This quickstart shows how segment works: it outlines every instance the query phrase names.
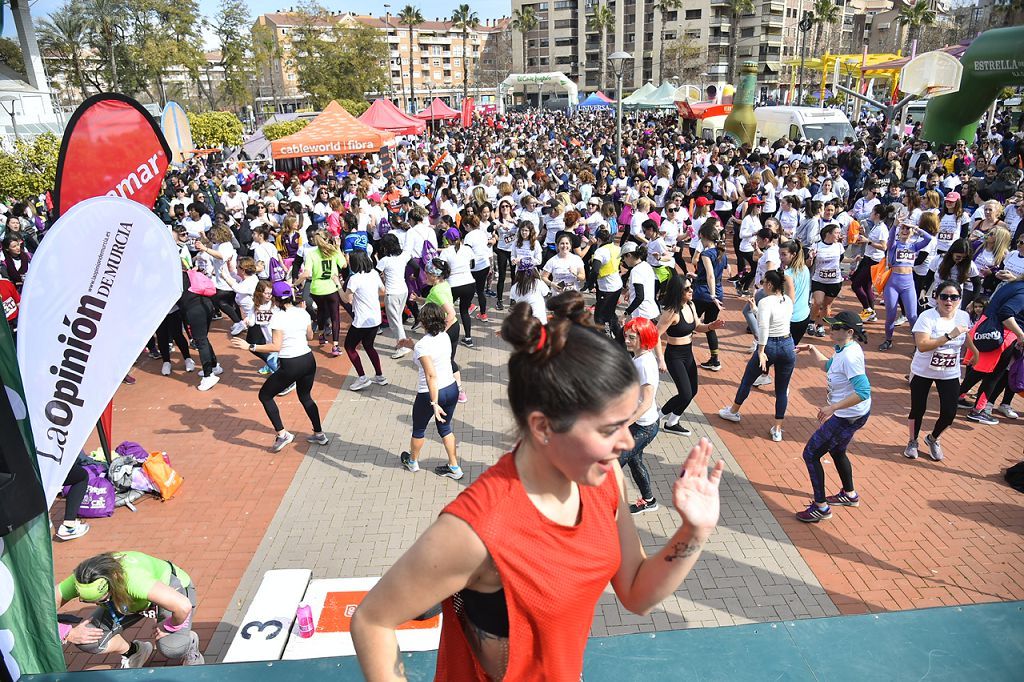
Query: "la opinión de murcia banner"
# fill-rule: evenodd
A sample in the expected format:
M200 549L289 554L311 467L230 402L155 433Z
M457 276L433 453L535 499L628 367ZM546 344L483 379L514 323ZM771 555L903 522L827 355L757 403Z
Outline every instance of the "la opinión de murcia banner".
M18 333L18 357L47 504L51 504L102 412L152 334L181 293L181 268L170 232L146 206L124 198L104 196L81 201L61 216L41 243L23 288Z
M159 194L169 163L170 149L155 119L134 99L115 93L104 93L88 98L74 113L65 131L58 160L57 175L54 197L57 211L61 215L80 201L99 196L115 196L134 200L152 209Z

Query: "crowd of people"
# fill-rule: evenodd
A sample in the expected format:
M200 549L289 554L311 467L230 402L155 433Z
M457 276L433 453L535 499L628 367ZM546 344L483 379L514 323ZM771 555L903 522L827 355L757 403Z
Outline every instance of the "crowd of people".
M656 557L645 557L630 517L660 508L643 452L661 432L688 437L701 375L733 362L745 366L733 400L717 416L737 423L755 386L775 393L771 441L784 441L791 378L814 361L826 372L817 429L802 449L814 501L795 518L812 524L831 518L833 507L860 505L847 446L872 415L872 389L863 347L869 343L905 367L908 381L906 458L918 459L922 425L933 384L938 395L940 415L923 440L930 460L943 460L942 435L958 415L985 427L1018 418L1009 371L1024 346L1024 144L1005 115L975 140L935 146L915 136L888 136L884 121L867 115L844 140L759 140L753 146L698 139L682 131L676 116L640 113L624 120L622 160L616 159L613 120L605 113L532 112L477 117L471 129L448 125L379 155L310 159L287 170L260 159L211 164L198 160L169 173L155 209L179 246L183 292L147 348L166 377L181 368L199 374L198 391L213 390L223 374L210 335L223 334L255 360L229 368L266 376L259 395L280 452L294 440L277 409L278 397L294 391L310 420L309 443L328 444L312 392L318 365L346 354L357 374L347 388L362 392L388 383L377 346L378 336L418 371L409 447L396 461L416 473L432 419L447 458L432 470L440 476L463 479L453 418L459 405L473 399L455 357L497 331L513 347L507 388L520 443L460 496L369 596L353 626L369 678L394 666L393 628L440 601L459 632L445 630L439 665L447 670L509 676L540 655L553 677L577 678L590 612L609 579L626 606L641 613L680 585L717 519L719 464L708 474L710 445L696 444L670 497L684 524ZM31 273L31 253L47 230L46 212L33 201L5 205L0 287L8 319L16 324L18 292ZM191 584L182 570L150 571L177 596L156 588L150 601L172 614L162 627L176 657L196 662L194 640L181 636ZM109 554L61 584L57 600L101 601L119 578L116 562L148 566L149 559ZM553 526L582 526L572 541L555 533L525 553L515 538L534 527L506 492L514 479ZM121 654L127 668L144 664L154 647L124 641L99 621L100 633L74 629L69 640L87 650ZM718 336L729 308L740 311L751 344L744 354L723 355ZM553 600L527 572L541 573L557 586L591 560L591 576ZM551 612L563 631L540 626L538 599L575 613ZM511 626L539 633L525 649L508 651ZM829 454L842 486L829 496L821 461ZM621 467L628 469L639 493L632 503ZM671 382L671 398L658 405L660 382ZM581 515L588 506L614 514ZM565 563L538 561L559 553Z

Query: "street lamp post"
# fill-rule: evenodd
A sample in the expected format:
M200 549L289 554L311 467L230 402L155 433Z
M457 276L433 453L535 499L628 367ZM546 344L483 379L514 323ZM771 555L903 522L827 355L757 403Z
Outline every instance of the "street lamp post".
M627 60L632 60L633 58L630 54L623 51L618 51L611 54L608 59L611 64L616 80L616 165L623 163L622 154L622 88L624 65Z
M800 32L800 57L798 95L798 101L794 104L801 107L803 98L804 78L804 69L806 50L807 33L813 28L813 12L805 11L801 19L798 23L798 29Z
M15 108L16 110L16 103L18 98L12 95L4 95L0 97L0 103L5 111L11 117L12 126L16 140L20 141L21 139L17 126Z
M426 86L428 90L428 109L433 101L433 90L432 81L426 81ZM433 120L428 120L428 125L432 135L434 131Z

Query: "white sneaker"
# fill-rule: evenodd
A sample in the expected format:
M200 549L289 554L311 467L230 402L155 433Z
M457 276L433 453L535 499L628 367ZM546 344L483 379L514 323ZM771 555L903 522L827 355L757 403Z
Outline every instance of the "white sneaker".
M135 640L134 643L138 648L137 652L131 656L121 655L120 669L136 669L144 667L151 657L154 650L154 645L147 641Z
M59 527L56 533L57 538L63 541L68 541L82 537L88 532L90 528L89 524L79 521L73 526L63 524Z
M771 376L767 374L763 374L754 380L753 385L754 387L758 387L767 385L771 384L773 380Z
M361 376L354 381L350 387L350 390L354 391L358 391L362 390L371 385L371 379L367 376Z
M224 371L223 367L218 363L213 369L211 373L215 376L220 376Z
M280 451L294 440L294 435L291 433L286 431L283 435L278 435L275 439L275 441L270 450L275 453Z
M191 634L191 639L190 644L182 660L182 666L205 665L205 660L199 649L199 636L193 631Z
M170 362L162 362L161 374L164 376L168 376L171 374L171 370L172 366Z
M383 386L389 384L389 380L382 375L377 375L370 380L375 384Z
M233 324L230 329L230 335L234 337L246 329L246 324L244 320Z
M719 410L718 415L722 418L732 422L737 422L737 423L741 421L741 415L732 411L730 407L725 407Z
M219 376L212 374L213 375L202 377L198 387L198 391L207 391L214 387L220 380Z
M185 372L193 372L196 366L194 361L190 358L185 359Z
M399 347L391 356L392 359L399 359L407 355L412 352L412 349L405 347Z
M781 442L783 439L783 434L782 429L775 427L771 427L770 432L771 440L775 442Z
M896 326L900 326L906 324L908 321L907 317L903 315L900 315L902 316L898 317L894 324Z
M1001 413L1006 417L1011 419L1015 419L1019 418L1019 414L1008 404L1001 404L995 410Z

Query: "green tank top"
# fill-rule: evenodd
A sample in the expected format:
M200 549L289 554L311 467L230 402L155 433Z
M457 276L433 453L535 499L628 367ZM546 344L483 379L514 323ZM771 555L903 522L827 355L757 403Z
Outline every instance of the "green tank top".
M336 252L333 257L324 256L319 248L309 252L306 258L310 264L311 277L310 282L310 293L315 296L323 296L331 294L339 290L339 287L331 277L339 274L345 265L340 251Z

